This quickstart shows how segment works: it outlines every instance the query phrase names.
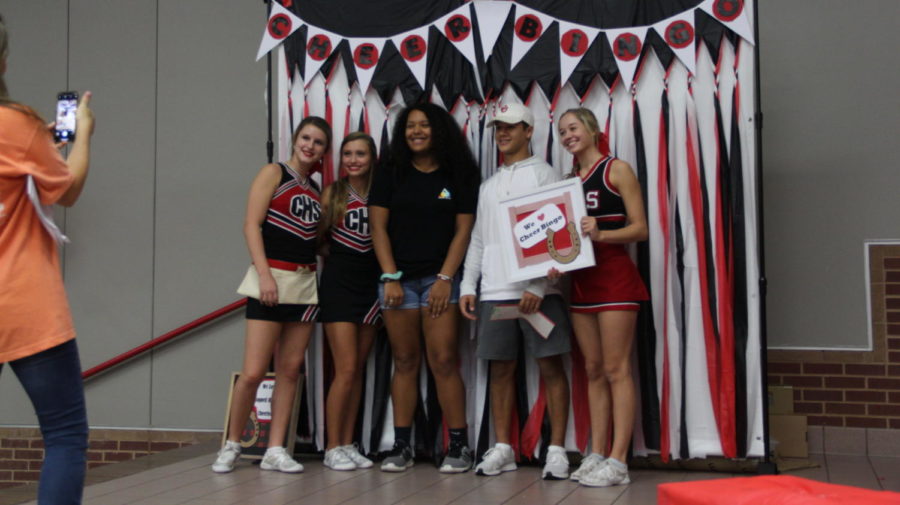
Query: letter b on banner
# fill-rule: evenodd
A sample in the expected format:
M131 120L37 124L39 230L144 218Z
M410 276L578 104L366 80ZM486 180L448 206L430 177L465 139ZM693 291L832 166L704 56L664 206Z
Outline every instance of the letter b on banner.
M527 14L518 18L515 25L515 35L525 42L531 42L537 39L541 36L543 29L540 19L531 14Z

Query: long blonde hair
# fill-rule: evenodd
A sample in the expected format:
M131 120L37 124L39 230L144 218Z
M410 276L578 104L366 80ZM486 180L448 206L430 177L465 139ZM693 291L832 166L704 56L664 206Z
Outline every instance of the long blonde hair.
M346 212L347 202L347 195L350 188L349 177L343 177L332 183L328 200L322 203L326 210L320 219L320 225L318 229L318 242L322 243L327 240L333 227L343 219ZM370 154L370 167L365 176L365 191L367 196L371 186L376 163L377 153L373 138L364 132L359 131L348 134L341 142L340 150L342 151L345 145L352 141L359 140L365 141Z
M597 147L602 156L608 156L610 153L608 142L604 133L600 128L598 120L592 111L583 107L567 109L560 117L570 114L574 115L577 120L583 124L588 133L592 135L594 143ZM580 165L576 157L573 164L573 169L569 176L574 177L580 169Z

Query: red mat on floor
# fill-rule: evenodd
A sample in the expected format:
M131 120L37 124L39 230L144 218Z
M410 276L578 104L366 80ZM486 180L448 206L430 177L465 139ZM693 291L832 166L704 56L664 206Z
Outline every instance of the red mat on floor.
M886 491L875 491L854 487L831 484L790 476L762 476L659 484L658 489L658 505L832 505L837 504L900 505L900 494Z

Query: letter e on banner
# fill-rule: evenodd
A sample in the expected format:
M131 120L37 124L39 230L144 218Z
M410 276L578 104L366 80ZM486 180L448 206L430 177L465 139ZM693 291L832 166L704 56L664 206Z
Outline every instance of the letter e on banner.
M418 35L414 34L404 38L400 45L400 51L401 55L406 61L413 62L421 60L425 55L427 51L427 45L425 39Z
M721 21L728 22L734 21L743 11L743 0L716 0L713 4L712 10L715 17Z
M566 54L572 57L579 57L584 55L588 48L588 36L582 30L576 29L572 29L563 34L561 41L561 50Z
M445 24L444 31L447 38L453 42L458 43L466 39L470 35L472 27L470 19L462 14L456 14L448 19Z
M377 64L379 56L377 47L370 43L365 43L358 46L354 52L353 56L355 64L362 69L367 69L371 68Z
M323 34L318 34L311 38L310 39L307 45L307 53L309 57L317 61L324 61L331 54L332 48L332 44L330 38Z
M694 42L694 30L689 22L682 20L677 20L668 25L668 26L665 30L665 39L668 44L673 47L679 49L687 47Z
M613 50L617 58L624 61L631 61L638 57L641 53L642 45L640 38L636 35L630 32L626 32L619 35L615 40L613 44Z
M530 14L525 14L518 18L515 25L515 35L521 40L525 42L532 42L539 38L544 30L541 21L537 16Z
M292 21L286 14L278 13L269 20L268 27L268 31L271 37L277 40L285 39L292 31Z

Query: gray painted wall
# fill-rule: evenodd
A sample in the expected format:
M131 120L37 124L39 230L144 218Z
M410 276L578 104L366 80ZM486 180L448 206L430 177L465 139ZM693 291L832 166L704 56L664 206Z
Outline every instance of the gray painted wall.
M92 90L98 119L91 176L79 205L58 213L74 243L65 248L64 267L85 369L236 299L234 290L248 262L240 230L246 191L265 155L264 63L254 63L265 12L258 1L0 0L13 41L8 80L13 96L51 118L56 91L67 89ZM764 175L770 343L779 346L864 347L866 340L863 239L898 238L900 211L898 157L900 66L892 53L900 44L895 28L900 6L895 0L796 0L792 2L764 1L760 7L761 26ZM229 372L240 367L243 321L234 316L86 384L91 425L221 430ZM17 410L9 406L29 405L9 370L0 379L0 424L35 424L30 409Z

